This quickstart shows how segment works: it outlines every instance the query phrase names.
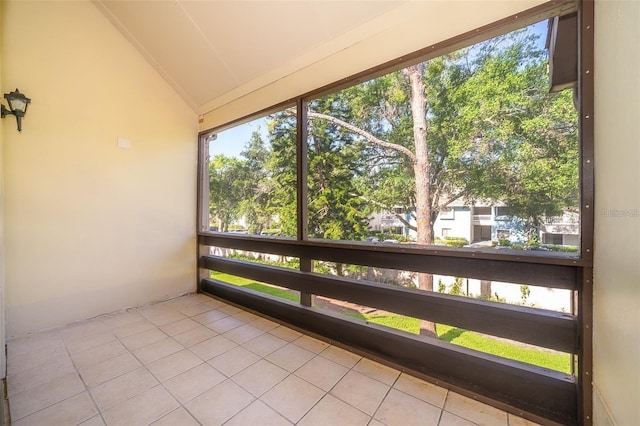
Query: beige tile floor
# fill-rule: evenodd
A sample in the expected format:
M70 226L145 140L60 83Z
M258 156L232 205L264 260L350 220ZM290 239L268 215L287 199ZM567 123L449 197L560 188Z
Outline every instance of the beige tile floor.
M528 425L532 423L364 358L204 295L188 295L166 302L106 316L9 342L7 388L13 425L171 425L337 425Z

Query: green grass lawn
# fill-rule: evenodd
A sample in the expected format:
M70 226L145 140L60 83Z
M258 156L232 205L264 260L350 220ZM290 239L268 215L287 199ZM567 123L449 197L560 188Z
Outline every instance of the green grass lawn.
M552 352L535 349L494 339L469 331L442 324L437 324L436 329L439 339L458 345L483 352L523 362L570 374L571 368L571 358L569 354ZM370 322L415 334L419 334L420 325L419 319L394 315L367 315L351 314L351 316L363 319Z
M531 348L494 339L472 332L437 323L436 327L439 339L445 341L468 348L510 359L521 361L535 365L570 374L571 358L569 354L550 352ZM222 281L292 301L300 302L299 293L239 277L217 272L212 272L211 277ZM354 313L347 313L346 315L373 323L419 335L420 325L419 319L397 315L370 315Z
M266 284L261 283L251 280L223 273L212 271L211 273L211 277L217 280L240 286L264 293L277 297L292 301L299 302L300 300L299 293Z

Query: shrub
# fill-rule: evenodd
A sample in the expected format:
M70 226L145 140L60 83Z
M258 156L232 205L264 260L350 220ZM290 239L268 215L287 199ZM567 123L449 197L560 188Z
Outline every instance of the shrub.
M484 296L477 296L474 298L481 300L497 302L506 304L507 302L505 297L500 297L498 293L497 292L492 296L488 296L490 297Z
M409 237L409 236L406 235L387 232L373 231L375 232L371 232L371 236L378 238L379 242L381 242L387 240L396 240L400 242L407 242L411 241Z
M294 269L299 269L300 262L298 258L289 258L283 257L281 261L264 259L260 257L255 257L245 254L235 253L228 256L231 259L249 261L257 263L264 264L272 266L277 266Z
M530 289L528 285L520 285L521 297L522 305L525 305L529 296L530 296Z
M549 244L542 245L542 247L544 247L552 251L557 252L570 252L574 253L579 251L579 247L575 246L555 245Z
M509 239L504 238L500 238L498 241L498 245L507 247L512 245L512 244Z
M456 277L453 284L451 289L448 294L455 295L462 295L464 294L462 290L463 283L463 279L458 277Z
M403 287L403 284L397 281L390 278L384 278L382 281L383 284L400 287Z
M436 243L445 245L446 246L459 248L469 244L468 240L462 237L445 237L444 240L438 238L436 239Z

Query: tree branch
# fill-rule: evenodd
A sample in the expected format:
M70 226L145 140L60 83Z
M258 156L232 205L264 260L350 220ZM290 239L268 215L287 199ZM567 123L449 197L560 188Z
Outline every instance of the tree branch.
M417 231L417 227L409 222L404 218L400 215L396 214L393 215L408 228L414 231Z
M335 117L328 115L319 113L309 110L307 114L309 119L324 119L353 132L365 138L369 142L379 146L399 152L409 157L413 163L417 161L415 154L407 148L401 145L384 141L376 137L370 133L360 128Z

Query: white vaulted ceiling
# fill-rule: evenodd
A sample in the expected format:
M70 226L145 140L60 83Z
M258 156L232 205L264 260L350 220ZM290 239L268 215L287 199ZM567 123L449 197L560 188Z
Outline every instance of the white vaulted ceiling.
M97 4L116 26L147 58L195 110L203 113L207 103L270 72L290 65L313 49L318 48L366 23L376 17L402 5L402 1L144 1L99 0Z
M92 0L113 24L146 58L196 112L202 116L201 127L208 128L263 109L382 63L509 16L516 22L519 12L546 3L551 6L555 3L544 0L285 0Z

